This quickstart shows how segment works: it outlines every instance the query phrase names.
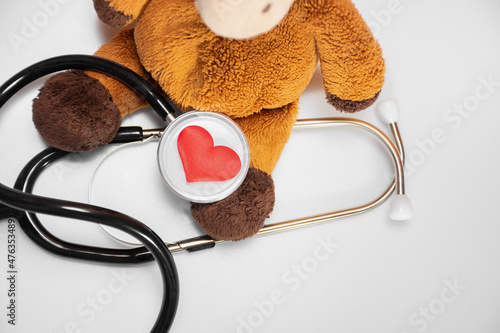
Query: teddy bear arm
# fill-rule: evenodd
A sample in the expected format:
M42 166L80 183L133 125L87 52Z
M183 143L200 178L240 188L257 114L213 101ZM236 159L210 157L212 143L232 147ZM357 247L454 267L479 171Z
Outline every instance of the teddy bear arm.
M349 1L343 1L341 8L329 11L328 17L321 20L315 25L315 37L317 45L317 50L321 65L323 81L328 102L341 111L352 112L358 111L368 107L375 101L384 83L385 65L380 46L373 36L369 28L353 4Z
M154 83L148 72L144 68L141 63L138 56L134 40L134 30L131 28L122 30L115 35L110 41L102 46L94 55L114 61L132 70L153 84ZM113 78L107 75L89 71L85 71L87 75L98 80L110 93L114 102L120 111L122 117L148 105L146 101L139 95L127 86Z
M123 27L135 21L140 15L149 2L151 0L94 0L94 7L100 20L113 27Z

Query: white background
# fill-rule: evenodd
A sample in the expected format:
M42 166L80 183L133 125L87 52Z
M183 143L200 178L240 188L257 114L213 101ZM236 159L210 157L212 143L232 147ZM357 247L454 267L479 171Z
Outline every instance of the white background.
M408 155L407 192L414 205L415 217L410 222L398 223L388 220L388 202L366 214L323 225L221 245L209 251L175 254L181 282L180 306L171 332L331 332L354 333L472 332L491 333L500 331L500 253L499 198L500 46L500 2L496 0L459 1L357 0L356 4L383 47L388 69L386 86L381 97L398 97L402 111L400 126ZM7 325L6 223L0 223L0 332L148 332L155 320L160 302L161 278L153 263L136 266L106 265L57 257L40 249L18 229L17 326ZM388 185L392 165L383 147L359 130L340 128L316 131L295 131L274 173L277 201L270 223L359 205L374 198ZM116 32L98 21L90 1L70 1L59 5L45 22L43 6L36 0L2 1L0 15L0 79L2 83L24 67L52 56L76 53L91 54ZM128 149L111 156L96 175L94 202L123 211L153 227L166 240L176 240L201 234L188 215L188 204L168 193L157 172L154 142ZM0 114L0 182L12 186L20 168L45 146L31 123L31 102L41 85L40 81L23 90L5 106ZM105 150L60 162L45 173L35 191L40 194L87 202L87 186L93 168ZM121 246L96 226L43 216L47 228L67 240L102 246ZM301 100L301 118L337 116L341 115L325 103L319 71ZM155 127L161 125L150 111L144 111L128 118L124 123ZM354 116L384 128L372 108ZM26 22L38 22L37 31L22 35ZM8 39L14 34L27 40L16 47ZM336 245L330 253L319 247L329 241ZM99 312L88 304L96 298ZM463 109L462 115L453 110Z

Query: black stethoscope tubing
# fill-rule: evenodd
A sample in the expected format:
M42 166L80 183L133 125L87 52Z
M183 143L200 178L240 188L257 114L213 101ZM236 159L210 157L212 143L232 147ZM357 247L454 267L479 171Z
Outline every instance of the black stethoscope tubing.
M151 332L159 333L169 331L177 309L179 297L179 281L176 267L172 255L165 244L157 234L144 224L124 214L97 206L38 196L28 193L32 191L34 182L43 169L53 161L68 154L49 147L34 159L24 168L15 185L15 190L0 183L0 217L5 217L12 213L21 220L23 230L27 230L28 236L46 249L54 253L88 260L125 263L140 262L154 258L159 265L164 287L161 310ZM63 70L74 69L97 71L111 76L123 82L142 95L160 117L165 121L177 110L157 91L145 80L134 72L109 60L87 55L71 55L48 59L35 64L21 71L0 87L0 108L15 94L31 82L46 75ZM97 248L68 243L54 237L43 227L34 213L52 215L112 226L130 234L144 244L145 248L121 250ZM135 136L137 131L126 131L118 133L117 140L126 141Z
M130 249L117 249L96 247L85 245L67 242L57 237L45 228L36 214L23 211L13 211L3 215L17 218L22 229L30 238L40 246L51 252L64 256L94 261L114 263L137 263L155 260L146 247L138 247ZM14 188L22 191L26 193L32 193L35 184L42 172L52 164L62 158L71 154L54 148L47 148L36 156L23 168L16 181Z
M169 114L175 114L176 108L171 104L155 89L143 78L131 70L116 63L106 59L94 56L82 55L65 55L44 60L34 64L24 69L15 75L0 87L0 108L15 94L24 87L30 83L46 75L60 71L73 69L94 71L103 73L115 78L126 84L143 97L163 120L167 120Z

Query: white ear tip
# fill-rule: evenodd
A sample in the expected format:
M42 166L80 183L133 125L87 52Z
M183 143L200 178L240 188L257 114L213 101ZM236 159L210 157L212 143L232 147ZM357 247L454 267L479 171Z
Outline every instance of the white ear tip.
M389 98L378 102L376 107L379 115L382 120L383 121L387 124L396 123L399 119L399 105L397 100L393 98Z
M403 221L411 219L413 216L413 208L411 203L409 199L406 195L402 194L397 194L399 195L395 195L391 202L390 207L390 211L389 215L392 220L399 221Z

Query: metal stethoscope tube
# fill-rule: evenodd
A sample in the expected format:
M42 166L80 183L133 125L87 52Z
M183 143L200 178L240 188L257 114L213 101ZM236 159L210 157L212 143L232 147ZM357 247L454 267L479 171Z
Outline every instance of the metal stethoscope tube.
M265 225L256 235L261 235L284 231L321 223L355 215L366 212L378 206L387 200L395 190L398 197L393 200L391 210L397 212L402 209L403 218L401 220L410 218L412 213L411 205L405 195L404 178L404 149L398 127L397 122L382 115L382 117L388 124L395 141L395 144L381 131L373 125L360 120L349 118L331 118L309 119L297 120L294 127L298 129L305 128L337 126L352 126L364 129L375 136L383 143L390 153L395 166L395 176L392 182L384 192L376 199L364 205L352 208L314 216L288 221ZM187 251L191 252L199 249L203 249L213 247L217 244L225 242L224 240L215 240L207 236L202 236L184 240L168 245L171 252ZM397 108L393 101L389 101L389 108Z

